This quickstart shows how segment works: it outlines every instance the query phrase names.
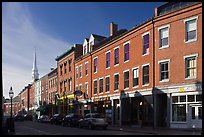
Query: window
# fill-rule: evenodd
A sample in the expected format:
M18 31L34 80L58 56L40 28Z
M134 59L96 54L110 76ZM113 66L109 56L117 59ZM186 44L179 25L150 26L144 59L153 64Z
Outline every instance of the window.
M94 72L97 72L97 58L95 58L94 61Z
M64 74L66 74L66 70L68 70L66 68L67 62L65 62L64 65Z
M164 28L163 28L159 30L160 34L160 47L168 47L169 43L168 41L169 35L169 29L170 28L166 27Z
M86 54L87 53L87 49L85 48L87 48L85 44L83 47L83 54Z
M196 67L196 56L192 56L192 57L185 58L185 66L186 68L185 72L186 70L185 77L186 78L195 78L196 76L196 70L197 72Z
M184 20L186 32L185 37L185 41L188 42L195 41L197 36L196 37L197 33L197 22L198 16L197 16L195 17L194 17Z
M79 84L79 90L82 91L82 84Z
M71 70L71 65L72 59L70 59L68 60L69 66L69 73Z
M165 62L160 62L160 81L164 81L169 79L169 61L163 61Z
M103 79L100 79L99 82L99 93L102 93L103 91Z
M85 94L88 95L88 83L85 83Z
M85 75L88 75L88 63L89 62L85 63Z
M78 79L78 67L76 67L76 79Z
M110 66L110 52L106 53L106 68L109 68Z
M78 90L78 85L76 85L75 89Z
M79 73L80 77L79 75L80 79L82 76L82 66L83 65L79 66Z
M133 71L133 87L138 86L139 82L139 68L134 68Z
M106 87L106 91L105 89L106 92L110 91L110 77L106 77L105 79Z
M118 90L119 88L119 74L115 74L117 75L114 75L114 90Z
M143 36L143 55L148 54L149 54L149 33Z
M87 43L87 54L89 51L89 43Z
M64 80L64 92L66 92L66 82L68 81Z
M62 92L62 82L60 82L60 95Z
M62 63L60 66L60 75L62 75Z
M124 89L129 87L129 71L125 71L127 72L124 72Z
M116 48L114 51L114 65L120 64L119 63L119 48Z
M70 78L69 83L69 91L71 91L71 84L72 80Z
M143 66L143 85L149 84L149 65L145 65L147 66Z
M185 122L186 120L186 105L184 104L172 104L172 121L181 121Z
M128 43L124 45L124 61L130 60L129 59L129 43Z
M94 83L94 94L97 94L97 80L95 80Z

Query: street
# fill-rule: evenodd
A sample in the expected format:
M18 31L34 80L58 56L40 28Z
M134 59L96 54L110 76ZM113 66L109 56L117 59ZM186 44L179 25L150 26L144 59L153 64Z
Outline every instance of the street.
M108 128L105 130L99 128L97 129L91 130L87 128L83 128L81 129L77 127L64 127L60 125L52 125L48 123L40 123L32 121L26 121L22 122L15 122L15 131L16 131L15 135L149 135L151 134L139 133L131 132L117 131L111 130Z

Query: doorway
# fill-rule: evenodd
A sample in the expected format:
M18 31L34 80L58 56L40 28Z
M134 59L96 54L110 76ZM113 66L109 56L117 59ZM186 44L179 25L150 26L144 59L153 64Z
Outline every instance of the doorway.
M190 124L191 128L202 128L202 105L191 105L190 108L190 122L191 120Z

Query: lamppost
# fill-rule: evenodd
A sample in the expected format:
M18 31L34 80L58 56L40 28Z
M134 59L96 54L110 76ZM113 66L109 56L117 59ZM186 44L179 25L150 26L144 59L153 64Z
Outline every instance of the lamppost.
M12 118L12 99L14 95L14 92L12 91L12 87L10 87L9 96L11 99L11 120Z
M11 115L9 125L10 132L14 132L15 131L14 126L14 121L12 117L12 99L14 95L14 92L12 91L12 87L10 87L9 96L11 99Z

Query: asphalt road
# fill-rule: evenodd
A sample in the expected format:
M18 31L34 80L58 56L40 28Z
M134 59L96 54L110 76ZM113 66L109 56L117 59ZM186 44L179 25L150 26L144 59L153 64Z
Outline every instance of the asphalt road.
M108 127L106 131L104 130L99 128L97 129L91 130L87 128L83 128L81 129L77 127L64 127L60 125L52 125L48 123L40 123L32 121L24 121L22 122L15 122L15 135L142 135L140 134L145 135L147 134L131 132L119 131L110 130Z

